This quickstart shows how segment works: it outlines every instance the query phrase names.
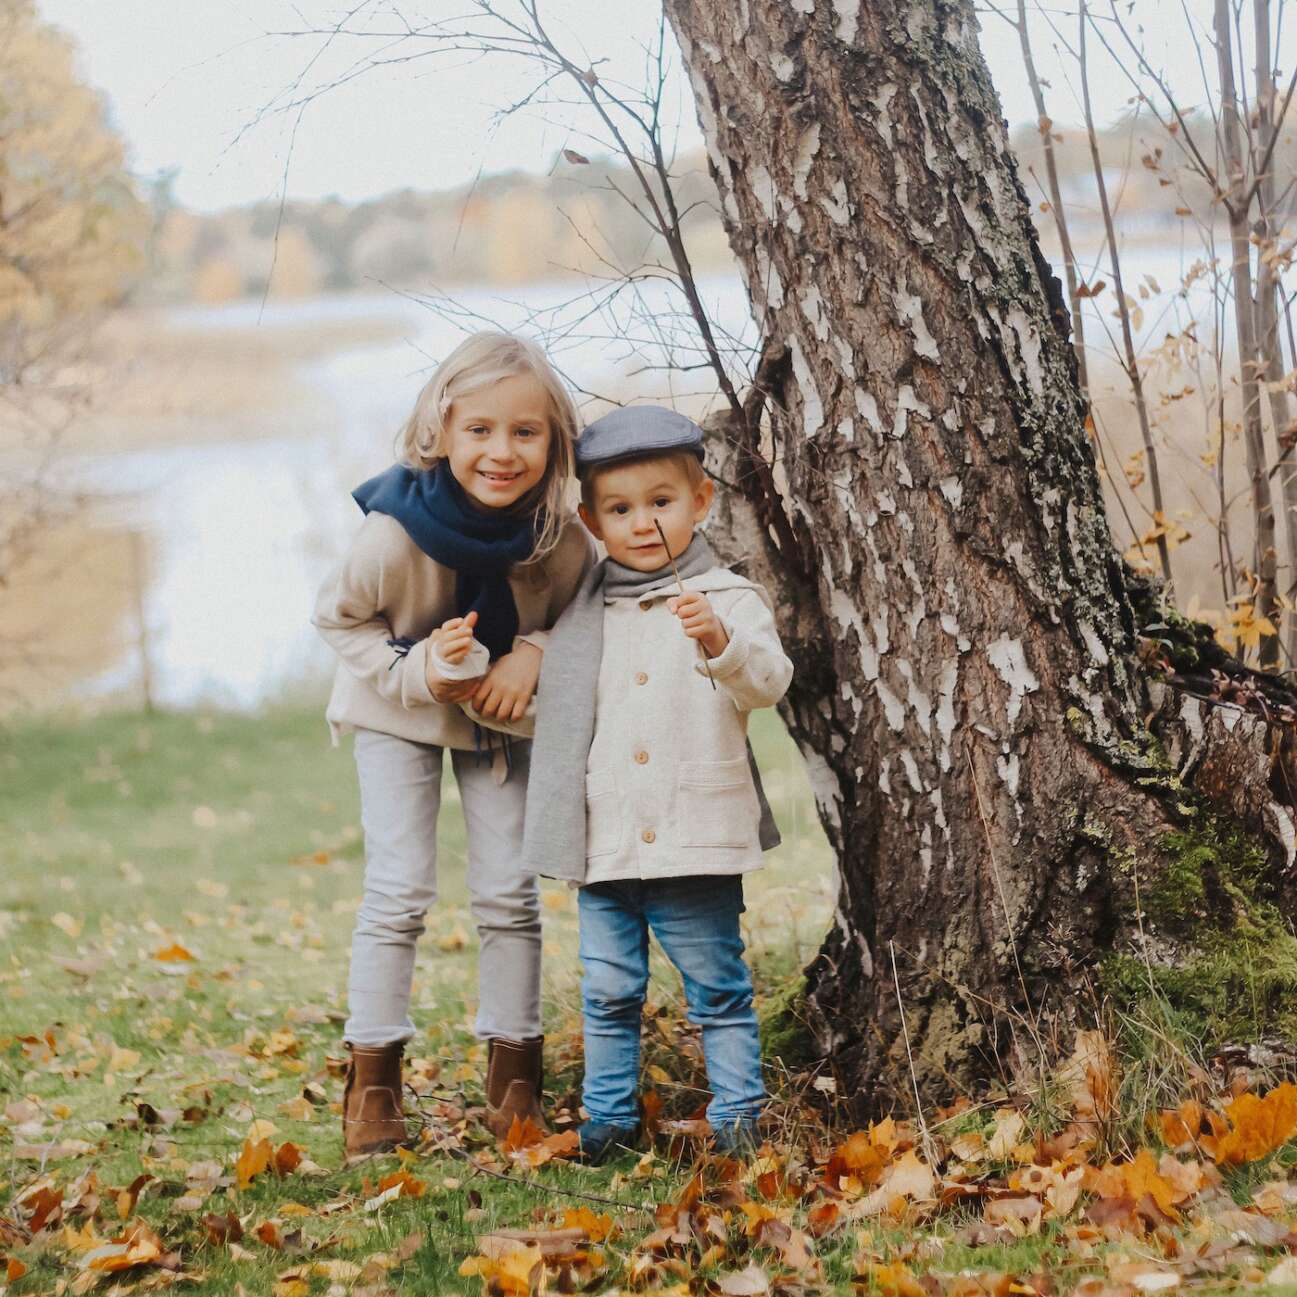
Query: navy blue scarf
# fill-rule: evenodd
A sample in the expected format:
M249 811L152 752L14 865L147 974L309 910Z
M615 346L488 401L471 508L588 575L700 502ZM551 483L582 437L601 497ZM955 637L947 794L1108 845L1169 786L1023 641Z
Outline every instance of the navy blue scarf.
M444 459L429 470L417 472L399 463L361 485L351 494L366 515L374 510L395 518L422 552L455 573L457 615L478 612L475 636L486 646L493 660L511 651L518 628L518 612L507 577L513 565L528 558L534 549L538 518L536 510L506 511L475 507L453 475Z

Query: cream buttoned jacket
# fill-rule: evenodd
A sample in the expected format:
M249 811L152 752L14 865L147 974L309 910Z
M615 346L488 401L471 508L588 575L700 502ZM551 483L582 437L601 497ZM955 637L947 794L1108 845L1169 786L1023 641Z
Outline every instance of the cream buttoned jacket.
M326 715L334 736L360 727L427 744L472 750L476 744L473 721L459 705L437 703L427 684L428 635L456 614L454 572L422 552L396 519L373 511L365 517L344 562L320 586L311 621L339 658ZM583 525L572 516L553 551L539 562L515 565L508 576L518 614L520 639L544 650L547 633L571 599L594 560L594 547Z
M759 805L748 762L746 740L749 712L778 703L788 687L794 669L780 644L768 596L761 586L719 566L683 583L707 596L730 638L725 650L707 663L716 687L709 682L697 641L688 638L666 602L677 593L674 585L641 598L606 601L593 738L587 762L587 865L585 883L747 872L760 867Z

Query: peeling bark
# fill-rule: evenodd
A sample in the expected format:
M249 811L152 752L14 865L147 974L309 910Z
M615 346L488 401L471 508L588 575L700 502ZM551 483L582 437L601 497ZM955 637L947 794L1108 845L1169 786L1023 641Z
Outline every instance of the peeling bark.
M1137 623L1123 569L1111 545L1059 287L1039 251L967 0L746 0L665 0L690 73L729 236L745 273L755 316L786 364L760 391L770 419L764 434L729 410L713 426L713 470L731 485L713 531L722 548L772 589L798 673L782 712L807 761L822 821L840 864L836 921L809 973L808 1004L820 1041L865 1108L910 1089L896 981L919 1087L934 1098L1011 1069L1024 1023L1075 1009L1077 973L1142 939L1134 879L1159 861L1158 843L1178 822L1174 776L1145 725L1150 702L1137 655ZM758 466L778 459L778 487Z

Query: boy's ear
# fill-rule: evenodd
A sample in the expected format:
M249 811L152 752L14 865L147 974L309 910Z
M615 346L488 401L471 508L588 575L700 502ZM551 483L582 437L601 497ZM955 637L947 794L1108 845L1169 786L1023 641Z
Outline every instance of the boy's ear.
M702 522L709 512L714 500L715 490L714 483L711 478L704 478L695 490L694 495L694 502L695 506L693 518L696 523Z
M578 507L578 515L589 532L598 540L603 541L601 529L590 511L582 502Z

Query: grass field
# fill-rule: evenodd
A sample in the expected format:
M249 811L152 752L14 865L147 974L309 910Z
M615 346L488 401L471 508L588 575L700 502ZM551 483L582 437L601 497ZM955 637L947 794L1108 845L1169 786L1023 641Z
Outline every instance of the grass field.
M261 1291L293 1258L258 1243L251 1261L205 1245L200 1211L174 1212L193 1165L232 1163L250 1130L296 1144L320 1171L256 1184L228 1200L240 1214L285 1219L362 1189L363 1172L342 1171L337 1099L348 941L363 874L358 802L349 746L333 751L318 707L261 715L106 715L90 720L32 723L0 731L0 1090L12 1109L0 1143L4 1201L47 1168L61 1184L91 1168L101 1186L125 1186L147 1171L160 1182L138 1208L170 1240L196 1249L201 1292ZM439 841L440 903L430 915L416 974L415 1077L460 1111L480 1102L481 1047L472 1037L476 940L467 907L463 824L449 771ZM774 985L811 956L828 921L830 864L795 752L770 716L756 739L786 843L749 887L748 940L762 985ZM478 1209L460 1191L465 1168L449 1162L432 1175L432 1201L395 1203L355 1224L329 1213L319 1221L324 1235L345 1234L327 1255L368 1255L425 1224L431 1241L411 1263L426 1283L476 1292L481 1282L455 1273L483 1219L462 1224L463 1211L514 1224L537 1202L502 1182L483 1181ZM567 1095L579 1084L579 1011L574 898L565 886L545 885L545 983L551 1094ZM651 992L655 1031L646 1055L670 1112L696 1108L697 1049L673 1050L681 1007L678 979L658 963ZM14 1290L41 1292L69 1273L67 1258L51 1248ZM566 1167L558 1175L582 1181L605 1174ZM226 1209L220 1187L204 1211Z
M286 1297L406 1294L663 1291L675 1296L792 1297L811 1291L905 1297L1128 1296L1180 1287L1198 1294L1297 1291L1297 1190L1291 1180L1297 1089L1220 1099L1183 1142L1174 1124L1149 1129L1148 1146L1115 1150L1092 1137L1098 1104L1112 1104L1118 1063L1096 1055L1084 1076L1055 1082L1050 1112L1005 1095L854 1134L836 1125L832 1083L768 1056L773 1118L769 1145L747 1165L703 1159L688 1127L600 1169L495 1148L479 1122L483 1049L471 1034L476 946L464 888L464 829L449 775L439 841L441 894L418 960L408 1109L423 1120L415 1151L343 1167L339 1122L346 949L361 882L362 846L350 752L330 750L318 709L285 708L262 715L124 715L10 726L0 740L0 1292L121 1294L173 1286L191 1293ZM829 861L796 752L768 713L754 737L786 841L748 888L747 939L767 1005L815 950L830 916ZM548 1096L551 1111L574 1110L581 1076L574 903L566 888L545 886ZM697 1035L683 1020L678 978L656 964L647 1018L644 1083L665 1117L688 1118L703 1099ZM554 1231L581 1228L578 1244Z

